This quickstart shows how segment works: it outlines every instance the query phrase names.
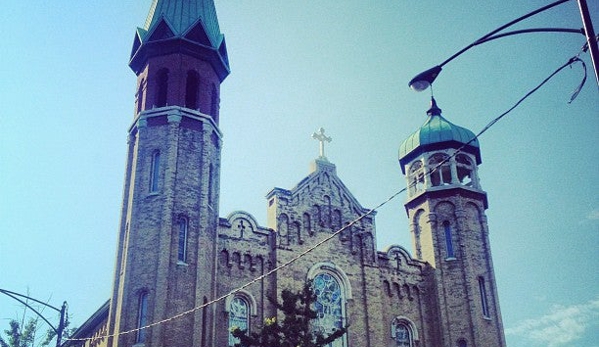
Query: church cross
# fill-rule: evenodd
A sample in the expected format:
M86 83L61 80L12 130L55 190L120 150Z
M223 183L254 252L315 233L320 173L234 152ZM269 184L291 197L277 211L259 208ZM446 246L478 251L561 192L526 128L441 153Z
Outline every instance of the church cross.
M318 140L319 142L319 150L320 148L319 158L324 159L326 160L324 146L325 141L330 143L333 139L330 137L325 135L325 129L321 127L318 131L319 132L315 132L312 134L312 138Z

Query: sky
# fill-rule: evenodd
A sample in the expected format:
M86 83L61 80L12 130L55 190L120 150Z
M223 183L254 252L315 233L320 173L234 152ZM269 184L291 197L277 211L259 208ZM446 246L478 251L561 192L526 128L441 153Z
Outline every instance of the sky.
M416 74L439 63L484 34L550 1L392 1L324 0L286 1L264 0L216 0L221 31L225 34L232 73L222 84L220 117L223 140L220 213L222 218L239 209L251 213L262 225L266 225L266 193L274 187L290 189L309 173L309 165L318 155L318 144L310 135L322 126L333 140L326 148L326 155L337 167L337 174L365 208L375 207L406 185L396 158L400 143L425 121L431 93L410 91L406 83ZM58 307L67 300L73 325L82 324L110 295L123 182L127 131L133 120L136 77L127 65L136 27L144 25L151 0L55 1L4 1L0 2L2 45L0 60L0 288L27 294ZM479 168L481 183L489 198L488 220L495 271L507 343L511 347L599 347L599 94L588 53L579 55L586 62L588 79L575 101L567 102L584 75L581 63L565 69L480 137L483 164ZM434 95L447 120L477 132L516 102L571 57L579 53L585 39L581 34L538 33L503 38L474 48L446 65L434 84ZM376 218L378 249L397 244L412 249L402 194L379 209ZM541 27L581 28L582 23L574 0L523 21L513 29ZM0 297L0 329L20 313L19 304L6 297ZM599 0L589 0L595 31L599 31ZM44 311L55 322L54 312Z

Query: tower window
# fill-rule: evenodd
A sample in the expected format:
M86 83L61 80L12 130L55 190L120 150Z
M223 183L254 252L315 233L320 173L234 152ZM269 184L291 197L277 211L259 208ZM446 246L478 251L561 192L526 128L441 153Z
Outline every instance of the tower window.
M164 68L158 71L157 76L157 82L156 87L157 85L156 96L156 107L162 107L167 105L168 85L168 69Z
M189 71L187 74L186 86L185 103L185 107L196 110L198 107L198 92L199 80L198 73L194 71Z
M160 153L159 151L155 151L152 156L150 177L150 192L153 193L158 192L159 173L160 165Z
M480 296L481 298L481 304L483 316L486 318L490 318L489 308L487 298L487 294L485 281L483 277L479 277L478 279Z
M410 168L408 178L409 176L409 192L411 196L419 192L424 190L425 186L424 177L424 171L422 161L418 160L412 164Z
M240 342L239 339L234 337L231 333L231 328L236 327L242 330L249 330L249 312L250 314L249 303L245 299L239 296L235 296L231 301L229 307L229 345L230 347L234 346Z
M444 232L446 247L447 255L447 259L455 259L454 246L453 247L452 232L451 227L449 222L444 220L443 224Z
M466 340L462 339L461 338L458 342L457 346L460 347L467 347L467 343Z
M143 78L140 82L136 96L137 109L137 113L139 113L142 111L144 91L145 89L145 81Z
M187 259L187 249L188 227L188 220L184 217L180 217L178 221L178 261L181 263L186 263Z
M457 167L457 171L458 179L462 185L466 185L470 185L469 186L473 184L473 166L472 162L466 155L462 154L458 154L456 157Z
M451 171L450 167L449 156L445 154L441 153L435 153L429 160L428 164L429 164L431 184L434 186L446 185L451 184Z
M147 325L148 293L144 291L139 296L138 306L138 310L137 329L138 329L136 339L136 343L144 343L146 336L146 329L140 329Z

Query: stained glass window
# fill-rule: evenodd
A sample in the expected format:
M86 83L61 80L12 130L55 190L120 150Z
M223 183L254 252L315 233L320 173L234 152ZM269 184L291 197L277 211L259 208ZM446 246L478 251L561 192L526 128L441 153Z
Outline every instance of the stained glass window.
M242 330L247 330L249 326L249 305L247 301L237 295L230 303L229 312L229 332L233 327L237 327ZM233 346L237 343L239 343L239 339L234 337L230 332L229 334L229 346Z
M446 244L447 256L448 259L453 259L455 258L454 247L453 248L452 233L450 224L448 221L444 221L443 223L445 239Z
M343 297L341 288L339 283L335 277L328 273L320 273L313 280L313 286L316 297L315 308L318 313L315 324L315 328L321 332L326 336L330 335L334 330L342 328L344 319L343 312ZM341 337L326 347L345 347L345 338Z
M400 322L395 324L395 338L396 346L401 347L411 347L412 345L412 339L409 328L403 323Z

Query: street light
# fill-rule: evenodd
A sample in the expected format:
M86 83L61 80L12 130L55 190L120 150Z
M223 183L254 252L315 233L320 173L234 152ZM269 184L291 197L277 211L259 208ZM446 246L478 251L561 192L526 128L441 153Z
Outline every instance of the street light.
M62 334L65 327L66 319L66 313L67 305L66 300L60 309L36 299L30 297L25 295L2 289L0 289L0 293L4 294L18 301L25 306L30 309L46 322L54 331L56 334L57 339L56 346L59 347L61 346L62 338ZM60 319L58 328L56 328L39 312L25 301L24 301L18 297L25 298L32 301L54 310L60 313Z
M490 32L454 54L440 64L433 67L420 73L410 80L409 87L416 91L422 91L428 88L433 82L442 70L442 67L457 57L475 46L497 39L504 37L527 33L546 32L555 32L574 33L586 35L587 41L586 46L590 52L598 85L599 87L599 74L597 66L599 58L599 51L597 47L597 43L588 11L586 0L578 0L579 7L584 27L584 29L550 28L535 28L499 33L503 30L523 20L561 4L571 0L559 0L529 13L514 20Z

